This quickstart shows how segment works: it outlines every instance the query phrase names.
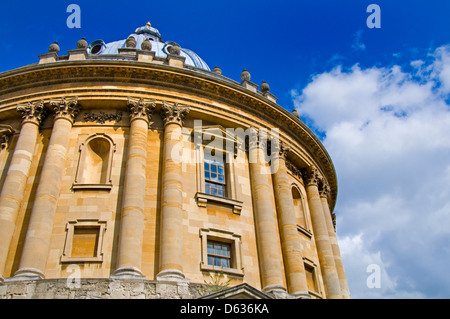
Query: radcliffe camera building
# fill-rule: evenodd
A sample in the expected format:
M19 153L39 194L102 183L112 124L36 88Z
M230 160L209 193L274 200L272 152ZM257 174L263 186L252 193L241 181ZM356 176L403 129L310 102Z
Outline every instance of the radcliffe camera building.
M243 70L240 81L227 78L218 66L212 69L196 53L171 41L164 41L158 30L149 23L137 29L126 39L108 43L81 39L67 55L62 55L56 42L50 45L48 53L41 54L37 63L0 73L0 298L351 298L335 233L334 207L337 195L337 177L332 161L322 143L300 119L297 112L290 113L278 104L267 83L253 84L249 71Z

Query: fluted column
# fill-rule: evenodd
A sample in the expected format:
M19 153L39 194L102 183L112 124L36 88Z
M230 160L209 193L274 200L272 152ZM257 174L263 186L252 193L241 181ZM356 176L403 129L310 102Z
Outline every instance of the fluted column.
M161 210L160 235L160 263L159 272L157 276L158 279L172 279L177 280L186 278L183 272L183 225L182 202L182 164L179 159L174 158L175 153L181 142L181 128L184 120L189 111L189 107L182 107L177 104L171 104L163 102L161 114L164 124L163 155Z
M128 98L128 107L130 115L130 128L123 195L123 204L121 214L117 268L113 276L128 277L144 277L141 271L142 253L142 247L144 224L144 207L146 180L147 146L148 129L149 121L155 106L155 100L148 101L140 100Z
M320 192L320 197L324 214L324 216L327 226L328 233L333 254L335 263L340 285L341 293L343 297L347 299L350 298L350 293L348 284L338 243L332 219L328 203L329 185L325 184Z
M0 281L3 278L6 265L7 256L15 228L18 214L21 203L23 199L26 183L29 173L39 131L39 127L47 115L47 110L44 106L44 101L42 100L33 103L19 104L16 109L22 114L22 125L18 140L12 156L11 160L0 197Z
M276 201L283 257L288 287L289 293L298 297L306 298L310 298L308 291L305 269L303 260L301 240L297 228L297 224L291 188L289 180L285 161L289 148L281 143L279 145L279 156L274 159L275 171L273 175L273 185L275 192L275 197Z
M282 257L279 251L277 228L277 224L276 215L273 209L274 197L269 165L265 160L264 152L266 140L262 136L258 137L255 132L254 136L250 136L249 155L250 175L255 217L257 241L263 291L268 292L286 292L286 287L284 286L282 270L280 264Z
M71 129L74 119L79 111L77 96L68 100L63 97L61 100L50 100L50 104L55 113L53 128L44 162L31 213L30 220L20 263L19 270L15 273L15 277L37 277L44 278L44 273L50 246L50 241L53 228L55 212L65 165L67 151L69 143Z
M326 297L332 299L338 299L342 297L339 280L337 273L334 257L328 233L327 224L324 215L318 187L319 182L322 178L316 167L310 167L306 173L306 187L308 202L311 214L311 218L318 255L326 292Z

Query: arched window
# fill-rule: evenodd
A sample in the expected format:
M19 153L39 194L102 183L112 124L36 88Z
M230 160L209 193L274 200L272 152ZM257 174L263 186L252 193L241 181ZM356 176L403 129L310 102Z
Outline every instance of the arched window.
M111 177L111 173L113 154L115 151L115 145L111 139L107 135L101 134L96 134L89 137L85 142L80 145L80 153L77 172L74 185L73 186L74 189L89 188L106 189L110 189L112 185Z
M305 212L305 208L303 203L303 199L300 191L296 186L292 186L292 195L294 204L294 208L296 216L298 226L299 226L305 230L309 230Z

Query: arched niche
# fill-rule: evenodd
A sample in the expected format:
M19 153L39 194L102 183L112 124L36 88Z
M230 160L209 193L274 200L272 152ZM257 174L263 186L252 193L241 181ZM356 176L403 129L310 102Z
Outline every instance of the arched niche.
M85 142L80 145L79 152L80 152L75 181L72 188L77 189L111 189L112 185L111 175L113 155L116 149L115 143L113 141L109 136L101 133L97 133L87 138Z

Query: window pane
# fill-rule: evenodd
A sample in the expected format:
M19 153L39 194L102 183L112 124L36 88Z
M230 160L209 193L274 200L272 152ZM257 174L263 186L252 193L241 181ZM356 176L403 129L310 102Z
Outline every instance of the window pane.
M221 245L216 243L215 245L214 243L214 254L217 255L221 255Z
M224 174L224 167L222 166L218 166L218 173L220 174Z
M211 173L211 180L216 181L218 180L217 174L215 173Z
M214 258L214 266L221 266L221 262L220 258Z
M205 171L205 179L208 179L209 181L210 177L210 172Z
M218 192L218 196L224 197L225 196L224 191L220 190Z
M228 259L222 259L222 267L226 268L230 268L230 260Z
M222 248L222 255L225 256L229 257L230 255L229 246L227 245L223 245Z
M213 245L212 243L208 243L207 246L207 248L208 254L212 254L213 252Z
M205 171L209 171L210 170L209 165L210 164L205 162L204 165L204 167Z
M208 257L208 265L214 265L214 261L213 257L209 256Z
M213 195L217 195L217 189L216 188L212 188L210 194Z
M217 172L217 166L213 164L211 164L211 172Z
M222 183L225 183L224 175L218 175L218 181Z

